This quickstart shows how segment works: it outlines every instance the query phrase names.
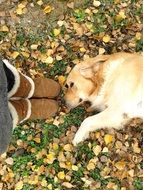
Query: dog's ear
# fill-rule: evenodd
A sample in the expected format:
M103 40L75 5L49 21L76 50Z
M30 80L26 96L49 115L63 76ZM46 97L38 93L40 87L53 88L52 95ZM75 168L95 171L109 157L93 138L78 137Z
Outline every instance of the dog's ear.
M102 64L106 61L108 60L109 56L110 55L100 55L94 58L91 58L87 59L81 63L80 64L80 73L83 77L88 78L92 78L94 75L99 69L99 68L101 65Z

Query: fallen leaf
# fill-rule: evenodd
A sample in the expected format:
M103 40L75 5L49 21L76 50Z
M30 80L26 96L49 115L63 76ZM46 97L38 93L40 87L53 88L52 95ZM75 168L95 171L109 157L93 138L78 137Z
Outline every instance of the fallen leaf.
M66 151L71 152L73 150L73 146L71 144L68 144L64 145L63 149Z
M96 156L98 156L102 149L101 146L97 145L93 147L93 151Z
M124 161L120 161L115 163L115 167L119 170L123 170L125 168L126 164Z
M72 184L68 182L64 182L63 184L62 182L62 185L70 189L71 188L74 186Z
M7 164L12 165L13 165L13 158L7 158L5 161Z
M106 144L106 145L112 142L113 140L113 136L109 134L107 134L104 136L104 140Z
M14 51L11 55L12 58L15 59L18 57L19 53L20 52Z
M44 178L41 183L41 184L43 187L47 187L47 183L48 184L46 180Z
M43 11L44 11L44 13L48 14L49 13L54 9L49 5L45 7Z
M19 181L19 182L15 184L15 190L21 190L23 187L23 181Z
M58 77L58 81L61 86L63 86L63 84L64 84L66 79L65 76L61 75L59 76Z
M53 31L53 33L55 37L59 35L60 33L60 29L55 28Z
M109 35L105 35L103 38L103 42L108 43L110 40L110 36Z
M89 161L88 165L87 163L87 168L90 172L90 170L94 170L95 168L95 164L94 163Z
M62 172L59 172L57 176L58 176L59 179L63 180L65 178L65 174L64 171L60 171Z
M26 58L27 58L31 55L27 52L21 52L22 55Z
M9 32L9 28L5 25L4 25L0 27L0 32Z
M93 4L95 7L99 7L101 4L101 2L99 1L94 0L93 3Z
M72 165L72 170L74 171L78 171L78 166L74 165Z

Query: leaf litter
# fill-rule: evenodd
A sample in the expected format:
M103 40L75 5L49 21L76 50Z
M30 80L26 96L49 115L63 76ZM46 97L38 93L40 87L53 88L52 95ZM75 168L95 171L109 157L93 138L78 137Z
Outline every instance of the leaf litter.
M63 94L58 99L61 107L57 116L43 121L30 121L17 127L13 133L13 138L7 153L0 156L0 189L5 190L11 189L20 190L38 190L42 189L57 190L71 189L76 190L96 190L94 189L105 190L139 190L143 189L143 141L142 137L143 133L142 129L143 125L141 120L135 119L127 125L125 129L119 131L113 130L101 130L90 134L90 139L80 144L75 149L71 142L78 128L83 120L87 115L83 107L79 107L73 110L69 114L63 102ZM92 57L101 54L106 54L120 51L133 52L143 52L143 37L142 33L143 25L143 4L141 0L136 1L132 0L127 1L119 0L105 1L107 0L94 1L96 0L74 1L41 0L33 1L2 0L0 8L0 48L1 56L10 60L19 69L33 78L40 76L50 77L58 81L63 86L67 76L74 64L87 57Z

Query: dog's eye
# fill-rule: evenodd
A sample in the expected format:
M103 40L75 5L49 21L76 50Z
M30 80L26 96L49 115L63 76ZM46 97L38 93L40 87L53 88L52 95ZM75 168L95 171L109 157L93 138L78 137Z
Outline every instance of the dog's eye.
M70 88L71 88L75 85L74 84L72 81L70 84Z
M79 101L79 103L82 102L82 98L80 98Z
M68 88L69 88L68 84L66 84L65 87Z

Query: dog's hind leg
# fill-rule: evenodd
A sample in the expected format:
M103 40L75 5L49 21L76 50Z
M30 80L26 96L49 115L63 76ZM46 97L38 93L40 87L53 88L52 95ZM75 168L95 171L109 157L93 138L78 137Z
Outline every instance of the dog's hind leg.
M73 143L75 145L76 145L87 138L88 138L90 132L103 128L114 128L118 129L122 128L123 125L129 120L117 106L115 110L115 107L114 109L108 108L105 110L96 115L92 116L91 116L87 118L83 121L74 138Z

